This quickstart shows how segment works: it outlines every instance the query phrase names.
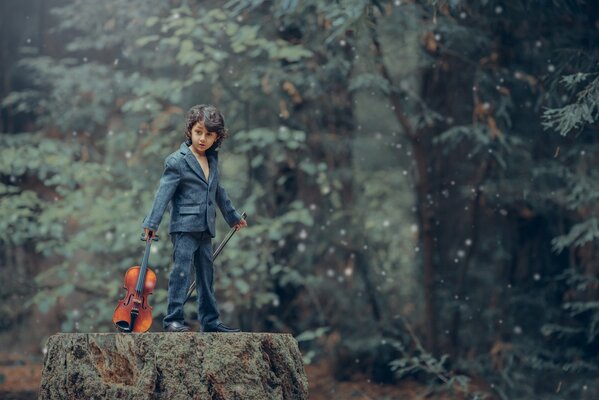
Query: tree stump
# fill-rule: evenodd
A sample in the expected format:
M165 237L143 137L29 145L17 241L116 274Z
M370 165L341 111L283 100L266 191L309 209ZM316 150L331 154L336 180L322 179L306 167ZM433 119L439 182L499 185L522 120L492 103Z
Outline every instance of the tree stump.
M135 334L113 333L62 333L51 336L48 341L41 382L40 399L210 399L216 400L239 399L249 400L284 399L308 399L308 384L296 340L288 334L254 333L187 333L151 333Z

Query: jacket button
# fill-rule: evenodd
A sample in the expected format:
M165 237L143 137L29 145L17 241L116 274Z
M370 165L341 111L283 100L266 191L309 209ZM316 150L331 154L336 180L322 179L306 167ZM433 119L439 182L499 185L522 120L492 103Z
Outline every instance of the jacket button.
M212 201L210 201L209 200L208 205L212 205Z

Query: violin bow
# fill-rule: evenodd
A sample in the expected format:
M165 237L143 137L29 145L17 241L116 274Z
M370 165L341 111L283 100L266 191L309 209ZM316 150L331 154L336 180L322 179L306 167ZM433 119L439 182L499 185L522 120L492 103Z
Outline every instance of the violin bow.
M213 262L237 230L233 226L226 236L216 249L213 254ZM184 305L191 297L193 293L196 288L196 281L194 280L190 286L188 290L187 295L183 304ZM242 219L246 219L247 215L244 211L242 214Z

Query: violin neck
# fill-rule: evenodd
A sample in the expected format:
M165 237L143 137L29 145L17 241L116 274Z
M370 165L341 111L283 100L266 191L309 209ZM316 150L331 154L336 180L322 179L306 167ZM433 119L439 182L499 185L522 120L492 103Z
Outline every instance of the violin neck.
M136 286L136 291L141 294L143 290L147 268L150 251L151 242L149 239L146 244L146 246L142 263L138 277L137 283Z

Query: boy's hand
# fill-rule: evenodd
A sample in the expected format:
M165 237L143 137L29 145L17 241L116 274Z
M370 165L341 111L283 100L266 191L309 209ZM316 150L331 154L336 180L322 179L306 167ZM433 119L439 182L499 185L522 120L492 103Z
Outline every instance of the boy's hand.
M144 240L148 241L147 240L149 239L151 240L156 236L156 232L158 231L154 231L148 228L144 228L144 233L145 235Z
M235 227L236 231L238 231L244 227L247 227L248 225L245 219L241 219L238 223L234 225L234 229Z

